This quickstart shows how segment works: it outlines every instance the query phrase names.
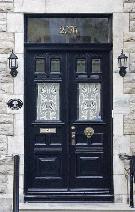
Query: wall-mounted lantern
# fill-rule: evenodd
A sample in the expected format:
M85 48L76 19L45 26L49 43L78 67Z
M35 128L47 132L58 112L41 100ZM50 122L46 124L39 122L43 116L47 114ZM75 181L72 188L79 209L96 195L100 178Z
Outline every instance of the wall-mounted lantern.
M9 58L8 57L9 61L9 68L11 69L10 73L12 77L16 77L18 73L17 69L18 67L18 60L17 62L18 58L14 53L12 49L12 52Z
M128 57L123 53L123 49L120 56L118 56L118 60L119 70L120 68L119 72L120 76L124 77L126 73L127 63L127 61Z

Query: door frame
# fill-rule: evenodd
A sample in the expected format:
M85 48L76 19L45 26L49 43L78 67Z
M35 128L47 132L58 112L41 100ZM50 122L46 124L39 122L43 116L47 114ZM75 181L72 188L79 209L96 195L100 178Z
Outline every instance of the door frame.
M27 90L26 83L27 74L26 65L26 58L27 52L32 51L44 50L48 51L51 50L52 52L57 50L68 51L72 50L73 51L101 51L108 51L108 52L110 59L110 85L111 89L110 102L110 108L113 109L113 82L112 61L112 47L113 47L112 43L104 44L46 44L38 43L40 44L32 43L27 43L25 42L24 47L25 47L24 56L24 194L26 194L24 198L25 201L44 201L40 195L33 194L33 196L28 195L27 190L27 186L26 182L27 176L27 165L26 167L27 160L27 156L26 158L28 145L27 141L26 128L27 127L26 118L27 114L26 113L26 103L27 105L26 94ZM99 196L98 202L99 201L108 201L113 202L114 198L113 197L114 192L113 189L113 123L112 114L110 114L111 126L111 133L110 138L111 136L110 147L110 151L108 151L112 154L110 155L111 161L111 182L110 184L112 185L111 190L112 197L107 200L103 197ZM95 17L94 14L80 14L82 15L74 14L69 15L61 14L47 14L49 15L44 15L44 17L72 17ZM67 194L66 192L64 196L63 194L63 198L59 196L61 194L59 193L58 197L52 200L53 201L59 201L63 202L67 201ZM25 17L25 30L28 30L27 29L26 25L27 27L26 21L27 23L27 17L34 17L30 14ZM103 16L99 15L96 14L96 17L108 17L108 14L104 14ZM43 17L43 15L35 15L33 16L36 17ZM25 32L25 40L26 41L27 37L26 36L26 31ZM94 199L90 200L90 197L88 201L92 201L93 203ZM109 13L109 17L111 16ZM96 197L95 201L97 201Z

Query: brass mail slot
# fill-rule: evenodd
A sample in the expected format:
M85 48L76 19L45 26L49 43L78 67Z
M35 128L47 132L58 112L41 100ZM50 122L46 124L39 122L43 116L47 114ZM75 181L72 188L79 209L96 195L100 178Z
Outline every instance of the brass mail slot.
M49 133L56 133L56 128L40 128L40 133L48 134Z

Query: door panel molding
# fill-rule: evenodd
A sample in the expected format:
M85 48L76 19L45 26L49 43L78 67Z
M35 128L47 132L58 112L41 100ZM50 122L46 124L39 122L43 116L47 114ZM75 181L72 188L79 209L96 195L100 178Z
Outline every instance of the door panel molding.
M29 44L25 49L25 182L24 190L25 196L25 201L104 201L113 202L112 160L112 119L111 115L112 107L112 95L111 91L112 87L111 64L110 65L111 48L111 44L99 45L65 45L49 45L44 46ZM77 83L101 83L101 120L79 120L77 116ZM37 111L36 106L36 98L37 93L35 88L37 83L60 83L59 120L36 120ZM47 58L45 72L34 72L35 57L42 53L42 58ZM80 59L82 54L86 59L86 73L76 72L76 68L75 59L78 54ZM93 73L90 70L92 57L94 58L100 56L101 66L101 72ZM57 58L59 57L61 62L60 66L60 72L50 72L51 68L50 61L52 57ZM94 131L93 137L87 138L84 134L85 127L92 127ZM71 126L76 128L71 130ZM73 141L71 141L71 132ZM48 107L51 107L52 102Z

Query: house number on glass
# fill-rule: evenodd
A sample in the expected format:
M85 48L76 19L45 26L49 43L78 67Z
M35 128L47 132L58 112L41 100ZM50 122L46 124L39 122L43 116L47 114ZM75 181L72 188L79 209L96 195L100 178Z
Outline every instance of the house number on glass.
M64 35L69 34L77 35L78 33L78 31L77 26L71 26L73 25L69 26L61 26L60 29L59 33L62 34L66 34Z

